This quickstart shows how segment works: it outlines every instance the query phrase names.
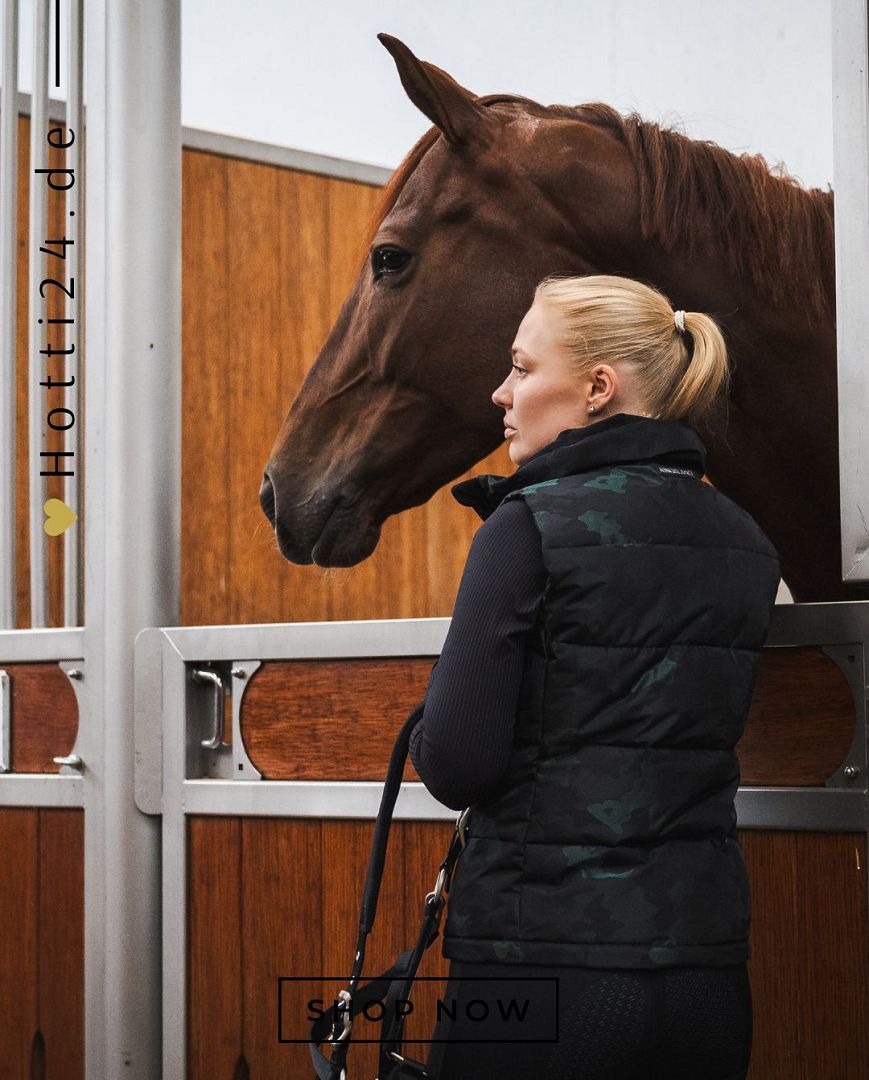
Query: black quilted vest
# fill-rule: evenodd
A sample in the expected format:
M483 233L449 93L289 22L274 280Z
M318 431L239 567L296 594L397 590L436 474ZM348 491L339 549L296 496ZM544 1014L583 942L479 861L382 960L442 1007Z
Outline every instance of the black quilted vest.
M738 964L749 960L750 896L745 864L736 836L734 798L741 777L734 748L743 732L780 577L777 551L749 514L702 480L706 448L690 423L621 414L563 433L508 477L480 476L452 487L454 497L486 518L506 499L524 498L540 532L548 582L526 656L510 764L496 794L471 810L468 840L453 878L444 933L443 955L460 960L621 968Z

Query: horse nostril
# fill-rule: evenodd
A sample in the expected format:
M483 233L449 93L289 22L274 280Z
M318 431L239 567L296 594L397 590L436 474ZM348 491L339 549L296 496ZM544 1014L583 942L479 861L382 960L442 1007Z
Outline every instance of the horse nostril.
M275 528L275 496L273 484L266 470L259 494L259 498L261 506L272 527Z

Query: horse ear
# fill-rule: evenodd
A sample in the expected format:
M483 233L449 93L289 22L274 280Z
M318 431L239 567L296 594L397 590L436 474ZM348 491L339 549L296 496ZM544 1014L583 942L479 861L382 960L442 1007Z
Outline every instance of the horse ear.
M484 141L491 118L489 111L477 103L474 95L455 81L449 74L433 64L419 60L403 42L385 33L380 33L376 36L393 57L403 86L410 99L441 131L448 142L458 146Z

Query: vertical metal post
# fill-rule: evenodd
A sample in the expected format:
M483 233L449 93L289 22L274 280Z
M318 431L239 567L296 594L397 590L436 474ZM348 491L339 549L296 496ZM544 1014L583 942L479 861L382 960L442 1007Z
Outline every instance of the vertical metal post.
M866 0L834 0L832 4L836 302L837 318L839 453L842 577L845 582L869 581L869 421L866 416L869 399L869 225L869 26Z
M181 229L180 0L86 0L87 208L88 231L86 315L87 345L85 482L87 515L86 608L84 636L86 704L82 723L83 757L92 782L85 784L85 910L86 1080L153 1080L160 1075L160 902L159 819L140 813L134 802L133 685L134 639L144 626L177 625L179 620L181 393Z
M49 56L49 0L34 0L33 71L30 124L29 215L29 290L27 335L29 359L28 397L29 409L29 525L31 628L47 627L47 544L44 529L45 478L41 474L48 460L39 455L46 450L44 400L39 384L45 380L45 361L40 351L45 348L46 332L45 320L46 302L40 294L40 284L44 277L45 257L40 251L46 239L47 209L47 189L45 176L37 174L34 170L48 167L48 148L46 140L48 62Z
M66 192L66 235L75 242L69 249L69 276L77 282L74 297L67 297L64 314L73 332L66 335L66 347L73 343L76 351L68 357L64 377L72 382L65 390L64 406L75 416L75 423L65 434L64 450L73 452L71 476L64 477L64 500L79 516L78 522L64 533L64 626L73 627L82 625L80 574L80 538L83 525L81 496L83 467L81 397L80 392L84 330L82 319L84 286L85 200L84 150L85 138L82 93L83 65L83 0L69 0L66 127L74 133L75 140L67 152L69 166L74 170L75 182Z
M16 587L17 560L15 482L16 454L16 350L17 222L17 172L18 0L3 0L2 85L0 103L0 629L16 629Z

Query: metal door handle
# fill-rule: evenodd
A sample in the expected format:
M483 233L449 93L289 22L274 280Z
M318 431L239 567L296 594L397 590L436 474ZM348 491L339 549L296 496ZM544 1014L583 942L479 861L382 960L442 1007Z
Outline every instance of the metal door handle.
M67 766L74 769L81 770L83 767L83 761L77 754L73 753L63 756L57 756L53 757L53 762L58 765L63 766Z
M201 746L206 749L213 750L219 749L224 742L225 708L225 688L220 676L215 672L210 670L192 669L192 676L195 681L201 683L212 683L214 687L214 716L211 737L201 740Z
M6 671L0 670L0 773L11 772L11 712L10 677Z

